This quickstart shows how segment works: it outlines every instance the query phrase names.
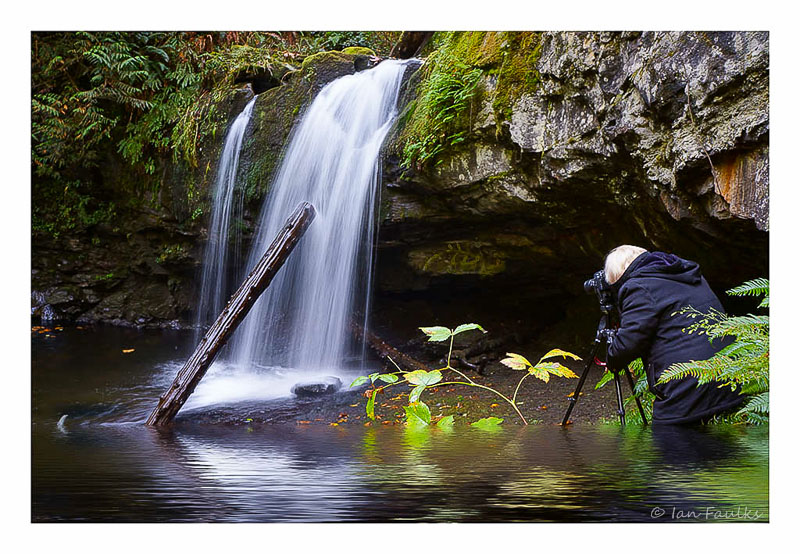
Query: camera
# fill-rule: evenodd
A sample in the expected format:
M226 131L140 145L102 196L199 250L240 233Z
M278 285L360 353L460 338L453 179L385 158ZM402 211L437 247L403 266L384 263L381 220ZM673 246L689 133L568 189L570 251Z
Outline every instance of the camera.
M603 269L594 273L592 277L584 282L583 286L585 291L590 294L594 293L597 295L601 310L605 314L610 314L615 312L616 308L616 300L613 290L606 280Z

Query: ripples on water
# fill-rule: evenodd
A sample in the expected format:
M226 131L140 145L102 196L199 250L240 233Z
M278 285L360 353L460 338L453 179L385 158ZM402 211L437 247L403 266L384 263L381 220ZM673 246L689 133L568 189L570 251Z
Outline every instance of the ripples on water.
M141 423L185 357L186 335L175 332L142 332L102 329L84 332L69 329L54 339L33 339L33 520L46 521L651 521L654 508L666 510L660 520L670 520L673 508L688 521L704 521L707 508L732 512L721 520L741 521L745 510L762 522L768 519L768 428L734 427L627 429L611 426L588 426L563 429L556 426L507 427L494 433L458 426L450 432L438 430L414 432L401 427L263 425L252 427L182 423L169 430L146 429ZM135 352L124 356L120 350L133 347Z

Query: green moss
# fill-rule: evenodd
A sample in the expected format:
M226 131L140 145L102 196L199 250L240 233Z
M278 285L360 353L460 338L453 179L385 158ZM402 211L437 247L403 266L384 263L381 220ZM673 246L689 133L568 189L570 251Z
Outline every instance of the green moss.
M424 273L435 275L473 275L488 276L501 273L505 270L506 264L504 254L484 244L461 241L448 242L438 249L412 252L409 258L411 266Z
M438 46L427 59L417 88L415 100L408 105L399 123L399 142L404 166L421 169L428 165L441 163L446 155L470 138L472 119L483 91L480 82L483 75L494 75L497 79L493 95L490 99L498 126L510 118L514 102L522 95L537 90L540 84L540 77L537 66L541 51L541 33L523 32L450 32L435 34L431 42Z
M327 63L346 62L352 61L352 57L340 51L326 51L317 53L309 56L304 59L301 68L302 72L313 71L313 68L318 65Z
M541 53L541 38L539 33L506 33L506 40L502 46L502 63L493 73L497 75L497 84L493 107L498 122L510 120L514 102L523 94L535 92L540 87L541 79L537 66Z
M342 53L349 55L359 55L376 56L375 52L370 48L359 46L350 46L352 47L347 47L342 50Z

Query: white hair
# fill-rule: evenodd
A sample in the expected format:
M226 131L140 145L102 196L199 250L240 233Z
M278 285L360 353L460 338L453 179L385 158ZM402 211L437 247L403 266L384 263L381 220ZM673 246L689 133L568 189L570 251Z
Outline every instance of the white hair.
M623 274L634 260L642 254L647 252L647 250L638 246L628 245L622 245L613 249L606 257L604 270L606 281L610 284L614 284Z

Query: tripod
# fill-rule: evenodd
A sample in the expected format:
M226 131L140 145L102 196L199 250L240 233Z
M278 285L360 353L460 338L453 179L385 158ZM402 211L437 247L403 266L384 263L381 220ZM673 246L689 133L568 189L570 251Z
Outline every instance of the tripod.
M634 392L634 383L631 374L627 368L617 369L608 367L608 344L607 337L604 331L608 328L610 310L604 309L603 301L601 304L602 314L597 330L592 349L580 378L573 396L569 398L570 402L561 425L566 425L577 401L590 369L592 365L597 365L608 369L613 373L615 385L618 408L617 412L619 416L621 425L625 425L625 412L622 395L620 379L620 372L625 374L632 392ZM647 419L638 396L634 396L636 403L644 425L647 425ZM601 348L603 349L603 361L597 358Z

